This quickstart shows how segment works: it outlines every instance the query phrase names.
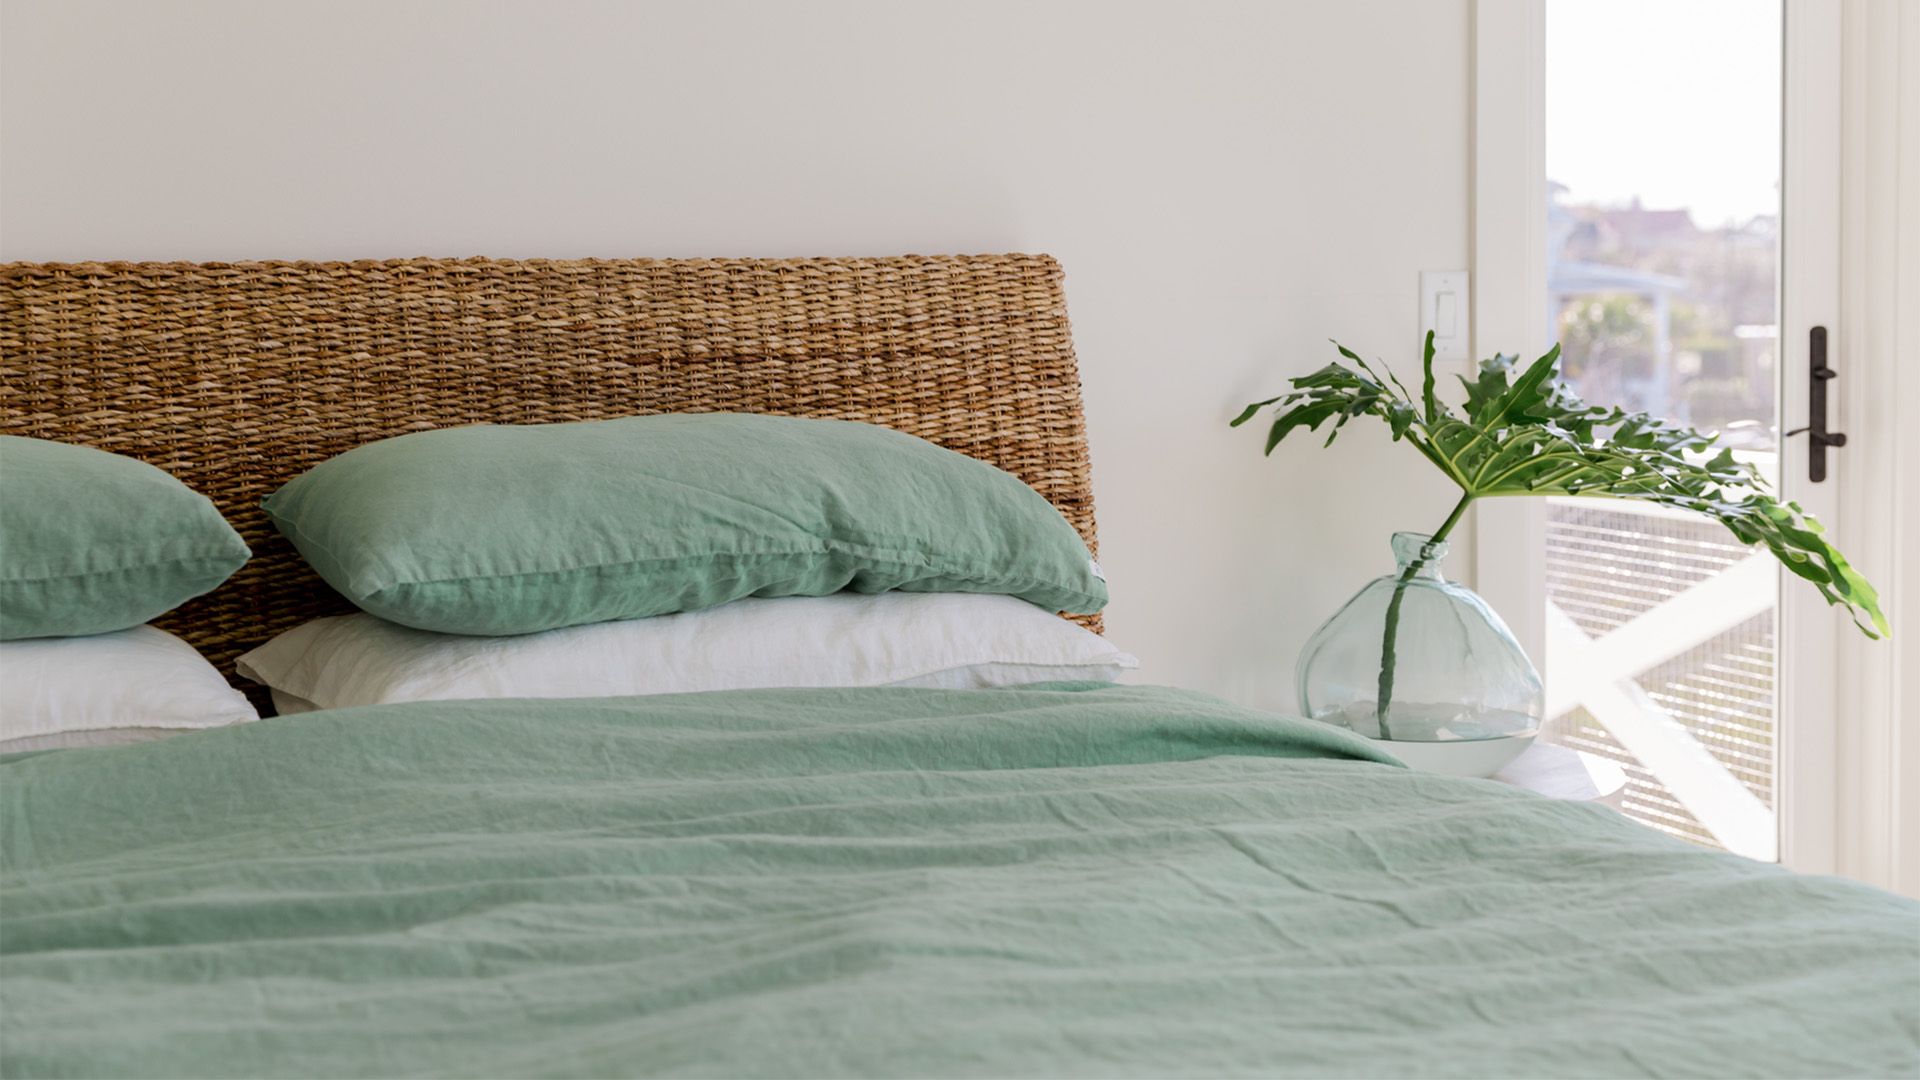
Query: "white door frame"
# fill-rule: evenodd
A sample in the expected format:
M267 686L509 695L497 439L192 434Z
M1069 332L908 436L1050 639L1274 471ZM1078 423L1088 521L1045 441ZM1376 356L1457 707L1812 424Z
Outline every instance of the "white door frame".
M1472 73L1471 356L1518 352L1530 359L1550 343L1546 312L1546 182L1544 156L1544 0L1473 0ZM1545 508L1541 499L1500 499L1476 503L1474 535L1475 588L1506 621L1525 651L1544 669L1546 649L1545 572Z
M1914 436L1899 437L1899 404L1909 418L1920 394L1920 364L1895 365L1896 355L1920 355L1920 326L1910 297L1920 292L1920 199L1909 191L1920 172L1920 75L1899 79L1902 58L1912 72L1920 11L1895 0L1786 0L1785 153L1783 207L1783 418L1791 428L1805 423L1807 328L1828 326L1830 360L1842 373L1830 403L1830 423L1853 441L1830 457L1827 484L1789 483L1788 492L1819 517L1847 522L1840 539L1858 567L1880 586L1896 630L1920 574L1900 541L1920 541L1920 515L1889 496L1920 479ZM1777 643L1784 670L1778 794L1782 861L1797 870L1844 873L1920 895L1920 733L1901 723L1901 703L1920 699L1920 665L1899 662L1888 646L1865 642L1809 586L1789 580L1782 590ZM1538 351L1548 340L1545 288L1544 0L1473 0L1472 354ZM1542 500L1512 499L1479 503L1474 534L1475 583L1535 659L1546 659L1545 508ZM1783 478L1806 477L1804 437L1787 440L1781 464ZM1831 228L1841 217L1844 169L1845 228Z
M1808 415L1809 330L1818 325L1828 328L1828 362L1852 381L1860 376L1845 361L1849 332L1839 319L1840 18L1841 6L1825 1L1784 0L1781 216L1780 394L1782 431L1805 426ZM1837 675L1843 620L1814 589L1782 577L1776 620L1775 652L1780 695L1777 706L1775 803L1780 825L1780 862L1797 870L1831 874L1837 867L1839 777ZM1802 435L1781 440L1779 491L1829 526L1841 521L1838 488L1854 463L1858 446L1827 452L1828 480L1815 485L1807 480L1809 440ZM1830 401L1828 419L1834 430L1846 431ZM1839 543L1849 543L1848 529L1839 531Z
M1868 643L1849 631L1839 637L1839 716L1845 720L1838 747L1837 872L1920 898L1920 497L1920 431L1911 419L1920 413L1920 179L1920 7L1907 0L1846 0L1841 4L1840 245L1840 316L1847 331L1831 406L1849 440L1839 494L1846 525L1845 551L1879 589L1895 635L1889 643Z

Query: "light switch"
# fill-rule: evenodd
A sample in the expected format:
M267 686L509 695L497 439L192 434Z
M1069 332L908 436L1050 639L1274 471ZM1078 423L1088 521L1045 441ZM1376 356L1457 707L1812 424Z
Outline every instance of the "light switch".
M1420 276L1421 332L1423 340L1427 331L1433 331L1435 338L1435 359L1439 362L1465 362L1469 360L1469 349L1467 319L1468 289L1468 273L1463 270L1451 271L1422 271Z

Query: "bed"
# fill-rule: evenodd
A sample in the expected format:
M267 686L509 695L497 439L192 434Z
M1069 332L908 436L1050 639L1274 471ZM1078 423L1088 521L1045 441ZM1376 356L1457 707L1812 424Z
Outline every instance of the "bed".
M19 755L0 762L0 1071L8 1075L1052 1075L1871 1076L1920 1074L1920 907L1850 881L1801 875L1661 837L1601 807L1550 801L1492 783L1412 773L1347 733L1163 687L1046 684L1002 690L775 690L562 701L494 700L324 710L130 746ZM521 422L719 409L858 419L894 426L1002 466L1052 500L1092 547L1094 524L1077 376L1057 264L1042 256L833 260L7 265L0 277L0 432L81 442L153 460L213 497L257 553L234 579L166 623L222 665L283 628L343 605L265 525L258 499L314 461L375 437L478 420Z

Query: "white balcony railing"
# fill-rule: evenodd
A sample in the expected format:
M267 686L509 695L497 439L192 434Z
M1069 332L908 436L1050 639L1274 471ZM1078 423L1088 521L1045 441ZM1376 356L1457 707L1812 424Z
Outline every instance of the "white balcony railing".
M1685 512L1619 500L1552 499L1548 516L1548 738L1614 758L1629 768L1630 783L1625 810L1653 826L1755 858L1770 860L1778 855L1772 805L1774 721L1773 619L1778 575L1770 555L1745 549L1718 524Z

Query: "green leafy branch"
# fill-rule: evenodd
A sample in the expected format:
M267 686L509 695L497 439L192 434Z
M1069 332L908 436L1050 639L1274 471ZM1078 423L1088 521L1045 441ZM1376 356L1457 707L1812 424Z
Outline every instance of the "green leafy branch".
M1521 369L1517 357L1500 355L1481 363L1475 380L1460 379L1467 396L1461 413L1441 404L1435 393L1433 334L1428 333L1423 352L1424 383L1417 399L1383 363L1378 372L1351 349L1333 343L1352 367L1336 362L1290 382L1291 392L1250 404L1231 423L1237 428L1272 406L1277 414L1266 432L1265 451L1269 455L1293 432L1332 423L1324 445L1330 445L1349 421L1367 415L1386 422L1395 440L1408 442L1462 490L1461 499L1432 539L1442 541L1472 502L1481 498L1558 495L1639 500L1700 513L1719 521L1745 545L1764 545L1790 572L1814 584L1831 605L1844 606L1861 632L1874 639L1890 632L1875 590L1825 537L1823 527L1794 503L1775 500L1755 467L1714 446L1713 436L1644 414L1586 404L1559 378L1559 345ZM1392 648L1400 590L1390 607L1378 709L1384 733L1391 688ZM1402 579L1403 585L1421 565L1417 562Z

